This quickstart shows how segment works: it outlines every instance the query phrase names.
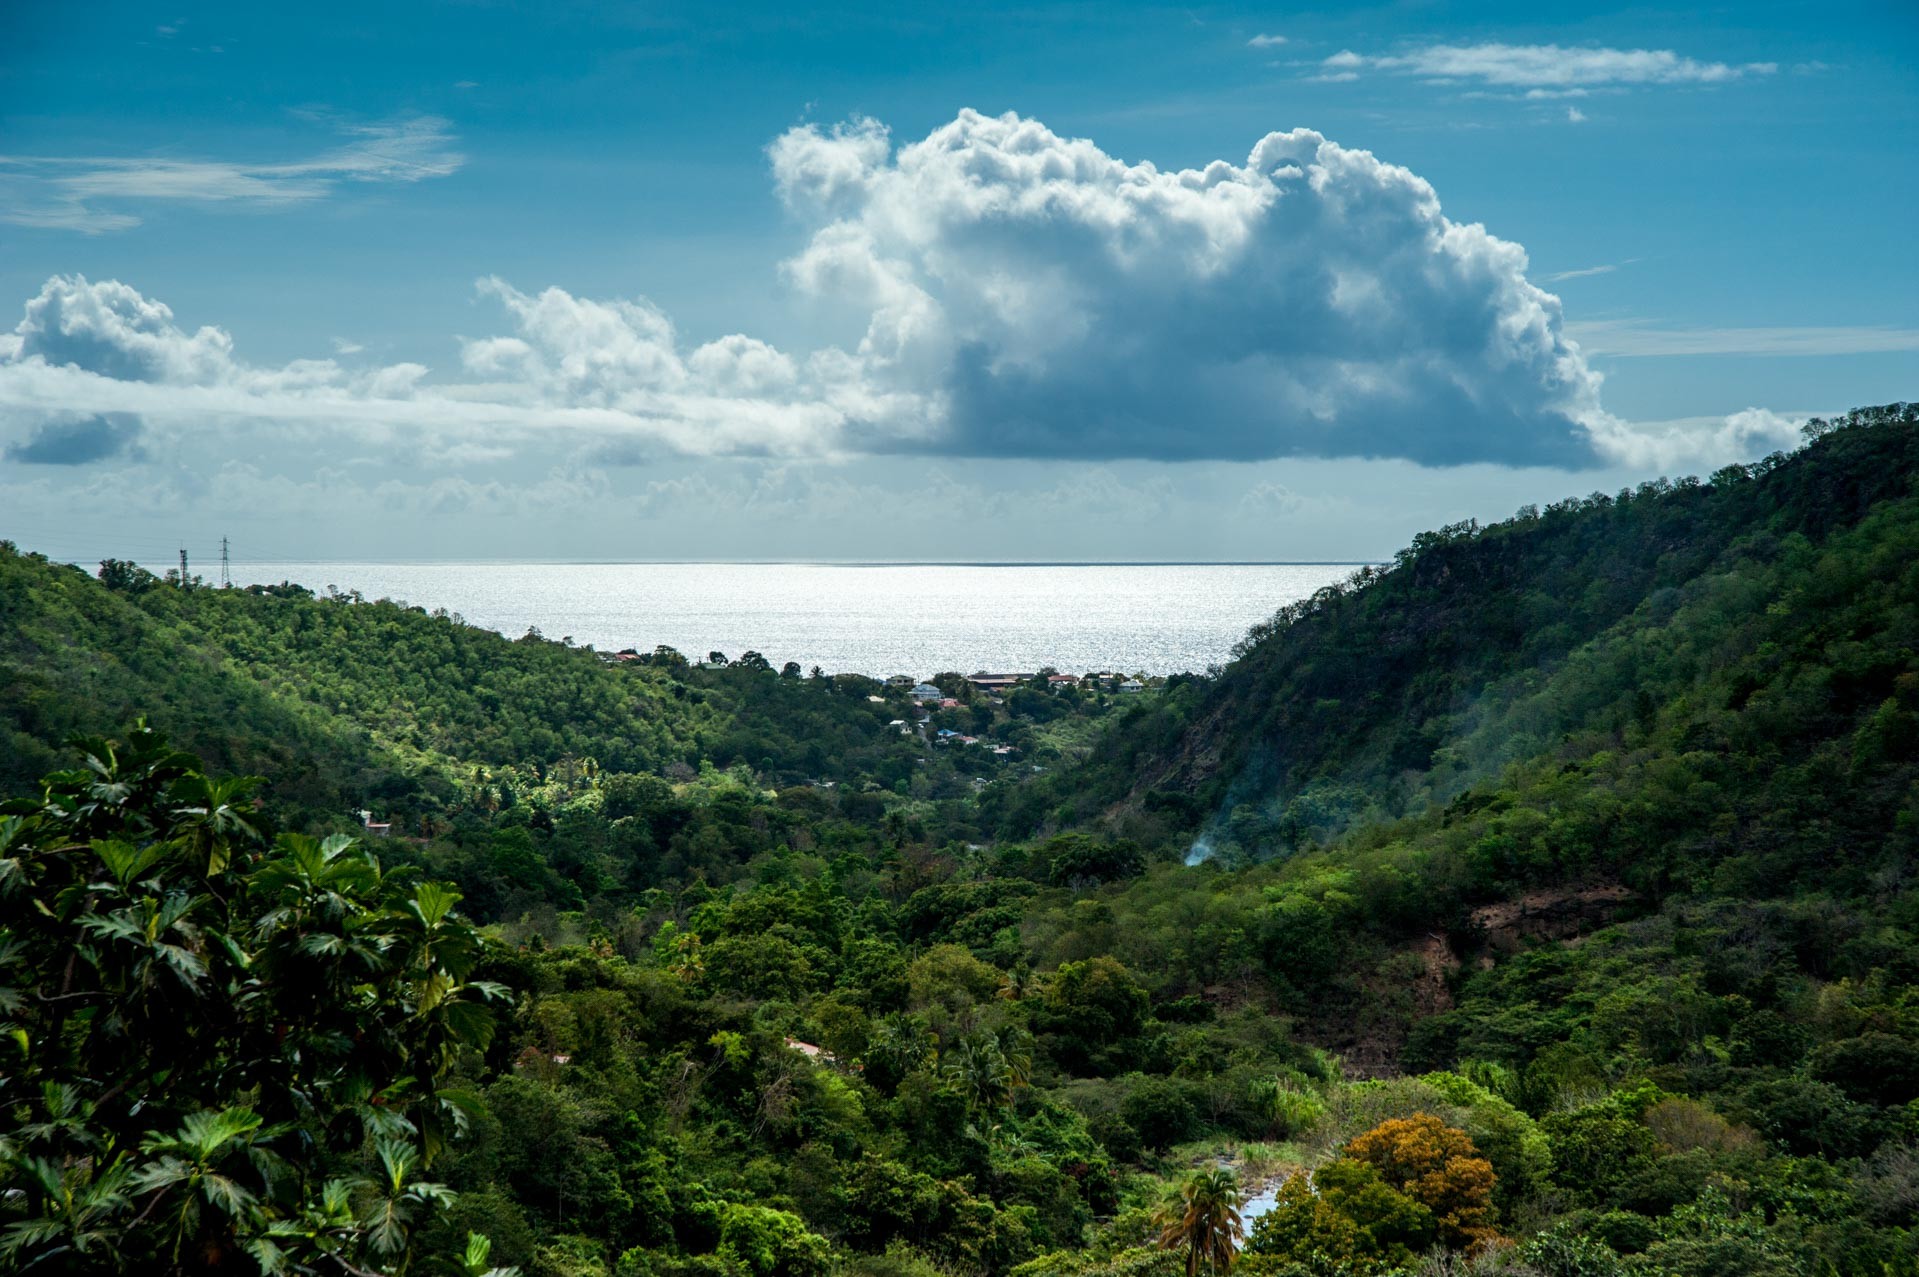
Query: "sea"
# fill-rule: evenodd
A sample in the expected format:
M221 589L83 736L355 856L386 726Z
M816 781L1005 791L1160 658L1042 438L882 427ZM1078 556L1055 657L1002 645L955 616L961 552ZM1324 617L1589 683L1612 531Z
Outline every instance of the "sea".
M1167 675L1223 663L1248 628L1280 607L1354 573L1358 563L1121 564L835 563L401 563L308 561L235 563L236 584L297 582L324 594L329 587L455 613L469 622L516 638L531 630L602 650L671 646L695 660L756 650L777 666L789 661L835 673L927 675L942 671L1117 671Z

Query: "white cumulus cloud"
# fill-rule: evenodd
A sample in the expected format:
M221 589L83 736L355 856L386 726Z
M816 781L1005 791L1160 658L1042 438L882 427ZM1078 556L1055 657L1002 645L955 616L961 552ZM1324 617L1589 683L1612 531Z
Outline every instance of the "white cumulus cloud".
M464 341L461 360L468 380L429 380L429 369L415 362L346 368L333 359L304 359L278 366L253 365L237 357L231 335L212 325L190 331L177 323L169 307L120 282L58 275L47 281L0 352L0 418L37 423L83 414L134 414L155 428L206 430L268 421L284 427L347 428L375 435L405 428L433 435L528 439L563 434L583 439L640 439L679 455L815 455L836 450L847 412L837 404L869 401L861 386L843 394L829 362L826 374L801 376L785 355L745 337L727 337L682 354L669 320L646 302L580 300L556 288L528 296L493 278L480 282L481 292L501 302L516 334Z
M1799 429L1806 416L1788 416L1758 408L1750 408L1722 417L1694 417L1661 422L1626 423L1610 419L1596 426L1597 442L1610 460L1641 471L1664 473L1704 469L1793 448L1799 441Z
M1079 455L1171 458L1394 454L1428 462L1581 460L1591 453L1581 422L1598 411L1598 381L1562 334L1559 302L1527 281L1524 251L1476 226L1447 220L1432 187L1409 171L1305 130L1268 134L1244 160L1176 171L1121 161L1087 140L1060 137L1035 120L966 112L925 139L893 149L876 123L793 129L770 148L777 182L791 209L814 226L811 242L787 267L801 290L867 307L872 319L854 356L866 381L918 397L939 431L928 447L996 455Z
M14 335L19 339L14 358L75 367L113 379L184 384L205 384L224 380L234 372L231 337L216 327L202 327L190 334L175 324L172 309L115 280L93 284L78 276L52 278L28 304Z

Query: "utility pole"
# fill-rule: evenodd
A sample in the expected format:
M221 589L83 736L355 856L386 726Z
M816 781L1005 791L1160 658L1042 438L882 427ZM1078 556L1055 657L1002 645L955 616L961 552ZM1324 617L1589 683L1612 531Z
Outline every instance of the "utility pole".
M228 538L223 536L221 540L221 588L230 588Z
M179 584L181 589L187 589L189 584L188 569L188 554L183 546L179 551L180 563L180 569Z

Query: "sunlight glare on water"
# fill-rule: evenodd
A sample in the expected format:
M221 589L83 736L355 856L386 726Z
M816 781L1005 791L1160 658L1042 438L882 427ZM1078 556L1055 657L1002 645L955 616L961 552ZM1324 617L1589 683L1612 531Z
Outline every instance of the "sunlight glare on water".
M545 636L608 650L672 645L696 660L717 649L732 657L753 648L777 665L789 660L835 672L931 674L940 671L1118 670L1158 674L1201 669L1223 660L1251 624L1355 570L1356 564L1174 565L638 564L260 562L234 565L236 583L294 581L322 592L329 586L461 614L467 621L516 637L537 626Z

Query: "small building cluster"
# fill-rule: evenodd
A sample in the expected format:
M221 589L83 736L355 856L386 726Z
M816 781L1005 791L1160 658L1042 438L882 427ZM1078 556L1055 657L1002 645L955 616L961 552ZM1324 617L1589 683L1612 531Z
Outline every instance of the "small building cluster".
M999 672L979 671L964 677L964 682L973 692L984 695L994 704L1002 703L1004 697L1019 688L1040 685L1051 691L1079 688L1131 695L1148 690L1150 684L1138 677L1115 671L1102 671L1078 675L1053 671L1039 672ZM962 702L932 682L906 674L895 674L884 680L888 691L907 691L914 700L929 708L953 709L962 707Z

